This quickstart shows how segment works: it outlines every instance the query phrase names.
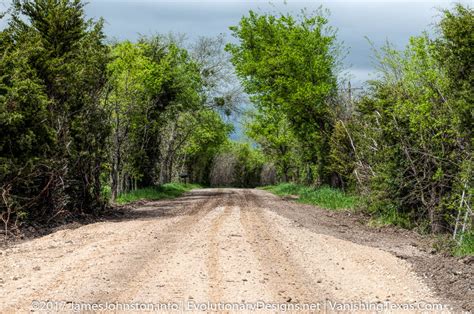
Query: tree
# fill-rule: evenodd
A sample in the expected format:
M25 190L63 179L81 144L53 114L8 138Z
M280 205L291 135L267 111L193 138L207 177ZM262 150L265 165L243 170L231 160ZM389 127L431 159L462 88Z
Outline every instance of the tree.
M202 83L198 65L192 58L187 50L179 47L177 43L171 42L165 45L163 38L159 36L148 38L142 38L141 42L146 46L145 55L158 64L158 72L154 74L155 80L159 80L161 84L159 90L152 87L157 84L147 86L147 92L149 96L150 104L150 109L146 112L147 122L137 125L137 131L138 139L142 139L143 144L140 150L140 154L135 157L135 166L143 175L141 182L141 186L146 186L155 185L159 172L157 168L160 158L160 138L161 117L164 112L168 111L167 119L176 119L180 112L186 111L195 110L201 107L203 103L202 90ZM147 81L148 84L153 81Z
M199 167L189 164L189 161L198 159L222 143L229 132L229 128L214 110L219 110L206 103L206 95L208 91L204 88L201 64L194 60L187 50L179 47L177 43L161 36L143 37L137 43L124 42L115 45L112 52L113 60L108 66L110 79L109 92L105 100L106 106L109 110L113 127L111 166L112 195L113 199L119 194L133 188L167 183L177 178L178 172L202 172ZM202 161L202 167L207 167L211 160ZM200 174L198 180L202 180L204 176Z
M354 189L356 184L355 179L357 179L358 174L354 174L355 164L358 162L353 141L349 132L350 127L353 125L351 120L339 120L335 123L330 142L329 168L332 174L333 173L337 175L332 180L337 180L330 185L342 188L343 190Z
M285 182L292 180L297 180L300 168L300 162L301 150L299 142L285 117L274 109L262 109L256 112L250 113L249 120L245 126L246 134L258 144L262 152L266 157L268 161L275 165L279 177Z
M141 174L135 171L130 164L130 157L137 148L132 145L131 134L135 129L137 125L141 125L146 119L146 113L148 105L145 83L149 80L156 82L158 86L154 86L155 89L160 89L160 81L155 79L152 75L157 72L155 68L157 65L144 55L144 49L142 45L135 45L128 41L115 45L112 50L112 61L107 65L109 76L108 92L105 99L105 106L109 111L113 132L111 144L112 153L111 160L111 181L112 201L125 189L126 178L131 178L135 182L141 179Z
M438 30L441 35L434 41L438 52L435 57L445 70L450 85L449 92L455 100L455 105L458 109L464 124L465 136L468 140L465 144L472 145L468 139L472 139L473 121L473 112L472 105L474 101L474 38L472 35L474 32L474 9L457 3L452 11L444 10L444 16L438 26Z
M311 16L304 12L296 18L290 15L273 16L250 11L249 16L243 17L238 26L230 28L240 43L227 45L227 49L232 55L232 61L247 93L251 95L251 100L260 108L269 108L285 115L296 135L302 143L305 162L316 166L316 179L309 173L309 181L330 182L330 175L328 169L329 140L333 125L333 112L331 100L336 94L337 81L335 73L338 53L335 34L327 25L327 20L320 11Z
M218 154L222 147L227 146L229 134L233 131L233 126L224 122L221 116L213 110L205 109L195 113L188 114L185 119L188 128L193 129L188 140L183 147L181 153L184 157L186 170L192 180L199 183L209 185L209 174L214 156ZM188 122L193 121L193 123Z
M33 217L52 216L71 212L94 211L105 204L101 194L100 174L106 157L106 141L109 131L108 125L99 122L106 121L105 112L99 104L106 79L105 68L108 61L108 48L103 42L102 21L94 22L84 18L84 4L78 0L15 0L13 4L9 25L1 34L2 55L0 62L2 69L1 87L2 131L6 138L1 145L2 172L2 188L5 196L1 212L12 210Z
M203 85L203 90L205 105L210 108L217 110L228 115L237 110L237 108L243 101L243 93L242 88L234 72L230 59L230 55L224 50L225 46L225 38L222 34L216 37L200 37L192 46L190 51L193 59L199 67Z

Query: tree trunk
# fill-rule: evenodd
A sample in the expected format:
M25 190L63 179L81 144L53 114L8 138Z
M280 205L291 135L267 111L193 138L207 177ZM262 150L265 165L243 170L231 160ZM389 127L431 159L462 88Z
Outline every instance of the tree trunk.
M429 217L430 221L431 231L434 234L438 234L443 232L443 225L442 212L438 209L439 201L435 187L433 187L431 191L431 195L429 204L428 209Z

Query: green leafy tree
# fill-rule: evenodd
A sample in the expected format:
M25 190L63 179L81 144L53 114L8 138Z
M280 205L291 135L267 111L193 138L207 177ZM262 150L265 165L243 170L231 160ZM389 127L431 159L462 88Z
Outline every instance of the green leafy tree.
M214 156L217 155L223 146L227 145L229 135L233 130L233 126L224 122L221 116L216 111L206 109L193 113L187 114L184 119L187 127L192 129L190 136L181 151L181 155L184 156L186 171L190 176L193 181L206 185L210 185L209 176Z
M330 141L331 147L330 145L329 168L331 172L336 175L332 179L337 181L332 183L333 186L340 187L345 190L350 189L354 189L356 184L355 179L357 179L358 174L354 174L355 165L357 161L355 154L353 141L349 132L349 130L353 125L351 120L346 121L338 120L334 126Z
M108 87L109 91L105 99L105 106L110 112L110 119L113 130L111 145L111 179L112 201L124 190L125 180L130 179L135 182L141 179L142 174L134 170L130 163L130 157L137 148L131 140L133 131L147 121L146 113L148 109L148 101L145 84L151 85L150 81L155 82L154 90L160 90L160 82L155 75L157 65L144 55L144 49L143 45L136 45L127 41L116 45L112 48L112 61L108 64L109 82Z
M256 142L268 161L275 165L279 177L285 182L297 180L299 176L301 151L298 140L293 133L293 131L285 117L275 110L262 108L258 111L251 113L249 119L245 127L247 135Z
M440 36L436 39L435 44L438 52L436 58L445 70L450 85L449 92L450 96L455 100L455 105L458 109L461 115L466 133L464 137L472 139L473 121L474 83L474 35L474 10L467 6L456 4L453 10L443 10L444 16L438 26Z
M106 79L105 70L108 59L108 48L103 42L102 23L85 19L83 2L76 0L21 0L13 1L9 25L1 34L2 55L0 61L2 71L0 92L1 102L2 131L3 137L1 147L2 168L7 170L2 173L2 188L6 196L1 210L21 212L32 217L50 216L77 211L94 211L102 206L100 175L106 155L105 142L109 132L105 113L99 102Z
M150 106L146 114L146 123L136 124L136 140L143 144L134 159L135 168L143 175L141 186L149 186L155 184L158 176L157 165L160 159L160 128L162 124L161 115L168 110L167 119L176 120L180 112L195 110L203 105L202 93L202 83L199 68L186 49L181 48L174 42L167 43L163 37L156 36L149 38L144 38L139 42L145 46L145 55L158 65L157 72L152 75L159 81L160 85L147 80L147 92Z
M327 25L328 21L320 11L311 16L304 12L296 18L290 15L273 16L250 11L249 15L242 18L238 26L231 27L234 36L240 41L236 44L229 44L226 49L233 55L232 61L247 93L251 96L251 100L260 108L270 108L286 116L295 134L303 145L304 161L316 167L316 178L312 180L309 172L309 181L329 182L330 178L328 171L329 140L333 125L333 113L331 99L336 93L337 82L336 73L338 51L334 32Z
M197 166L193 166L188 163L206 152L210 152L228 133L228 128L222 121L219 115L213 111L206 101L207 92L203 87L201 67L185 49L179 47L175 41L161 36L142 38L135 44L126 42L115 45L112 52L113 60L109 65L110 87L106 102L111 114L114 131L112 142L113 147L111 176L113 197L132 188L166 183L177 179L177 172L193 171L202 172ZM203 167L209 167L204 161Z

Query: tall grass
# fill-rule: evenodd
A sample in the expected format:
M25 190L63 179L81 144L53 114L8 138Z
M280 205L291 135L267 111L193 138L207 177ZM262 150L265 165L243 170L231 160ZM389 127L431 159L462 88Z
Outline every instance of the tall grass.
M144 188L135 190L127 193L122 194L116 199L116 203L120 204L124 204L129 203L140 200L155 200L175 198L180 196L186 192L195 188L199 188L199 185L193 184L172 183L168 183L160 186Z
M298 196L298 201L302 203L317 205L324 208L336 210L339 209L354 209L358 202L358 198L343 192L340 190L334 189L326 186L317 188L301 185L289 183L285 183L274 186L269 186L262 188L280 196L294 195Z
M472 231L470 232L466 232L463 237L463 241L454 249L454 255L459 256L474 256L474 232Z
M371 214L372 218L369 221L369 226L377 227L393 225L401 227L405 229L412 229L416 227L409 215L401 213L394 207L387 206L384 212L377 212ZM428 228L428 224L421 224L417 226L419 233L426 233Z

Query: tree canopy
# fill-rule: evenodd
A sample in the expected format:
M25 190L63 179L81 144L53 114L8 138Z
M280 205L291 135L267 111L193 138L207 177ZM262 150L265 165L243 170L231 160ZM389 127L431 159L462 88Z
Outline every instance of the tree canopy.
M310 176L309 181L329 182L329 176L327 169L327 162L329 147L328 141L333 123L333 110L331 101L337 91L336 67L338 62L337 55L338 51L335 33L327 25L328 21L322 12L317 11L313 15L303 11L297 18L290 15L275 16L267 14L260 14L250 11L248 16L243 17L238 26L231 27L234 36L240 41L236 44L228 44L227 49L232 55L232 61L246 91L250 96L253 103L259 108L277 111L286 117L294 133L303 144L310 143L302 146L306 163L317 168L314 180Z

